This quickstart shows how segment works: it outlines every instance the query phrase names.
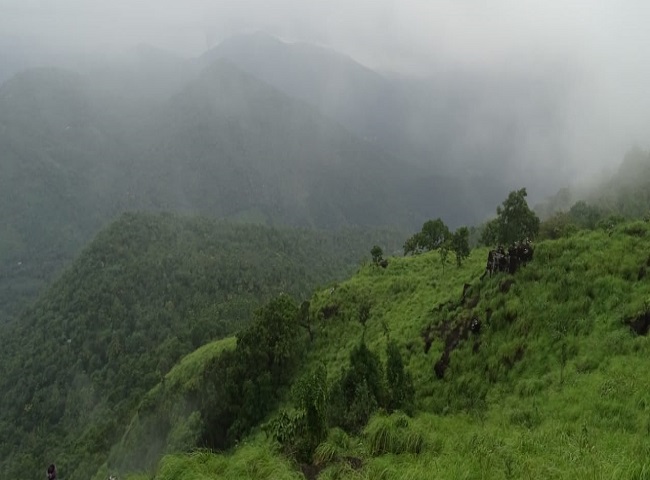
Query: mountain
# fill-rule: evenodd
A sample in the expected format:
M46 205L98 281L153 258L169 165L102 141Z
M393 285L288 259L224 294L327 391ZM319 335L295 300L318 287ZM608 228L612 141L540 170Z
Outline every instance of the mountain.
M291 98L222 60L198 72L182 60L144 48L112 70L91 69L83 75L59 69L36 69L20 74L0 86L0 153L4 161L0 188L0 321L8 321L104 225L121 212L133 210L176 211L276 225L313 226L323 228L360 225L412 228L431 216L451 216L458 222L474 218L472 205L451 197L457 184L453 179L430 174L394 158L336 124L305 103Z
M618 223L621 219L650 218L650 152L637 148L632 148L626 155L616 171L607 175L602 175L600 180L583 185L579 185L564 188L535 207L541 218L547 218L557 223L570 221L584 224L584 214L589 213L591 219L588 223L593 227L600 220Z
M376 143L380 132L384 135L393 132L392 137L385 140L394 139L400 129L390 105L385 103L394 95L392 82L370 69L365 67L346 56L327 48L301 43L286 43L268 34L260 32L254 34L233 36L199 57L199 64L210 65L216 60L226 59L246 71L279 89L286 94L314 105L325 115L338 121L363 138Z
M440 67L424 76L417 76L375 71L336 51L307 43L289 43L261 32L253 34L240 35L225 40L198 59L202 65L218 59L226 59L285 93L309 103L356 134L392 154L441 175L461 180L458 197L477 195L480 199L472 205L482 219L490 212L483 206L497 203L502 192L526 185L537 189L536 195L548 194L567 180L563 169L568 161L562 140L569 83L564 70L558 69L552 77L506 70L497 72Z
M513 275L500 274L480 280L488 250L476 249L462 267L442 267L436 252L405 258L390 258L386 270L369 264L344 283L316 292L310 301L311 334L294 337L298 365L291 375L291 387L282 389L278 406L267 407L262 420L230 451L219 453L202 450L187 454L177 453L164 456L154 470L125 478L143 480L199 476L260 479L309 478L547 478L642 478L648 467L644 437L648 434L647 376L641 375L648 355L650 226L644 221L627 222L609 230L580 231L568 237L536 244L533 260ZM193 368L211 403L198 408L204 421L204 408L224 409L226 398L212 395L229 357L243 359L250 332L238 336L236 347L242 357L221 349L213 355L202 354L206 369ZM404 404L405 413L388 406L398 383L411 384L415 393L413 405ZM263 389L266 376L250 373L248 391L274 397ZM235 413L241 419L254 414L247 403L256 397L240 397ZM117 459L101 472L123 475ZM316 438L313 456L301 457L302 450ZM342 406L336 401L339 395L350 394L351 403ZM357 427L344 426L349 419L363 419ZM347 378L359 380L346 391ZM206 426L213 433L219 422ZM284 305L281 298L268 307ZM160 384L152 399L166 387ZM156 402L147 411L158 409Z
M145 393L162 379L182 356L205 344L243 329L250 323L254 311L268 299L283 292L305 299L316 286L339 279L353 271L375 242L391 252L401 243L401 235L388 232L291 230L220 222L205 218L176 216L169 214L125 214L100 233L61 276L18 321L1 328L2 347L0 361L0 468L13 478L27 478L56 456L69 472L65 478L86 478L98 468L123 430L123 426Z
M144 135L153 137L154 151L143 153L144 159L133 166L136 174L129 175L139 181L146 175L156 175L144 181L155 190L148 191L140 185L132 187L135 194L156 208L198 208L220 216L261 218L264 222L327 227L346 225L392 225L404 227L423 218L423 209L404 200L402 194L419 172L355 137L308 106L283 94L234 67L228 62L217 62L204 70L199 77L176 95L156 114L161 120L151 124L152 130Z

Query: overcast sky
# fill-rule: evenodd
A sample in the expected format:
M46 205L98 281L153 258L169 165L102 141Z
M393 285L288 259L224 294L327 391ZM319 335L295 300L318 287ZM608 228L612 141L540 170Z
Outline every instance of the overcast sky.
M606 158L620 159L625 149L635 143L647 148L650 137L650 96L647 92L650 81L650 2L646 0L577 1L545 0L240 0L0 0L0 50L48 47L50 52L85 51L126 48L140 43L147 43L187 56L196 56L225 38L236 33L262 30L288 40L308 41L330 46L372 67L422 73L434 72L442 68L500 72L524 72L529 75L552 76L554 70L571 73L571 102L567 104L566 117L570 123L575 117L575 128L566 130L567 143L576 149L573 156L593 158L593 168L602 168Z
M126 46L139 43L149 43L189 55L195 55L227 36L246 30L264 30L285 38L319 42L348 51L368 62L411 61L415 63L447 59L457 62L501 63L513 61L513 56L577 56L592 60L610 59L619 62L621 54L632 62L648 54L650 2L639 0L632 1L496 0L231 0L0 0L0 32L3 36L31 43L41 43L62 48L78 48L102 46Z

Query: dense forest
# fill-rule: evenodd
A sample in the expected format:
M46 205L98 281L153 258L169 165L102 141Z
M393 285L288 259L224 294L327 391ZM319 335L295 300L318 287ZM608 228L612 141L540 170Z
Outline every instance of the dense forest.
M457 202L461 185L444 174L414 165L405 157L396 157L351 132L310 105L279 90L222 59L201 65L148 49L140 49L133 64L94 69L81 73L54 67L23 71L0 85L0 154L4 163L0 183L0 323L10 320L57 274L102 227L124 211L171 211L263 224L321 228L356 226L410 229L435 214L458 220L476 217L472 206L481 201L472 195Z
M230 224L207 219L163 214L125 214L102 232L39 300L17 321L2 328L3 349L0 355L0 388L3 392L0 419L2 470L18 478L54 456L76 468L74 477L92 474L121 433L122 426L147 391L163 378L181 357L212 340L238 332L249 324L254 310L266 300L282 293L298 298L307 298L316 286L341 278L353 271L368 254L370 242L379 242L389 251L399 250L400 234L349 230L331 233L308 230L280 230L262 226Z
M233 448L216 454L208 451L164 456L156 467L131 468L130 479L215 478L450 478L643 478L648 469L646 439L648 432L647 379L638 376L648 355L650 240L650 224L644 221L626 221L614 226L607 224L534 243L534 258L514 274L498 273L482 278L488 248L476 248L461 266L445 267L437 250L402 258L390 257L386 268L370 263L337 287L318 290L304 308L284 297L276 297L261 312L254 326L237 336L236 348L205 358L205 369L194 377L205 386L206 399L199 403L200 418L210 425L201 445L226 446L219 437L251 432ZM272 330L282 316L287 327L308 316L312 330ZM248 372L245 383L224 383L224 367ZM114 457L99 473L123 473ZM266 339L261 348L251 349L251 338ZM259 361L270 363L263 372L252 366Z

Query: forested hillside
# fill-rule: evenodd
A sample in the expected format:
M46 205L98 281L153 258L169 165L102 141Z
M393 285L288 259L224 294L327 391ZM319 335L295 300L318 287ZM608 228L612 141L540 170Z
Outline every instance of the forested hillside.
M376 242L390 251L400 248L401 234L350 230L334 232L276 229L260 226L224 223L209 219L160 214L125 214L98 235L79 257L20 319L0 331L3 347L0 353L0 469L11 478L26 478L55 457L69 467L65 478L88 478L106 458L109 448L119 439L128 420L146 392L163 378L181 357L211 341L241 330L249 324L253 312L264 301L283 292L296 298L307 298L315 287L352 273Z
M91 58L75 69L37 68L13 76L0 85L0 470L7 479L40 478L44 467L55 461L62 480L272 479L531 478L650 478L650 381L644 371L650 351L650 153L637 147L628 153L618 171L581 190L564 188L533 213L525 197L541 195L566 181L576 162L604 164L597 145L575 146L597 124L577 127L589 88L570 98L585 77L555 63L549 78L544 58L536 68L434 68L424 77L375 71L333 50L256 34L233 37L198 58L186 59L143 45L124 55ZM493 219L487 218L498 198L516 185ZM595 158L568 158L588 150ZM0 79L15 67L0 65Z
M564 188L536 208L544 218L549 218L559 213L568 213L573 216L580 216L585 213L584 204L590 207L592 217L602 218L613 216L623 219L640 218L650 218L650 152L637 147L627 152L616 171L591 184ZM571 212L578 202L577 211Z
M293 386L283 389L282 406L258 420L250 435L229 452L165 456L154 471L127 477L132 479L213 478L353 478L618 478L641 479L647 475L648 379L642 374L650 348L648 339L649 313L650 225L640 220L610 228L579 231L564 238L537 243L533 259L514 274L499 273L482 279L488 249L476 249L461 267L442 265L438 252L388 260L388 267L368 264L349 280L315 293L307 311L293 304L300 318L310 318L312 329L267 345L270 357L275 345L293 345L294 351L282 351ZM237 386L221 385L219 370L208 366L228 365L229 355L245 355L250 335L263 335L263 325L276 320L262 315L256 330L239 335L235 353L206 359L208 373L198 376L222 393L200 404L213 442L224 419L209 416L215 409L241 419L260 418L254 406L275 398L262 387L268 379L254 374L239 409L229 409L226 393ZM267 306L281 313L285 301L279 298ZM117 463L105 466L104 472L117 472ZM287 310L286 322L295 314Z
M0 323L15 315L104 225L121 212L134 210L186 212L253 223L323 228L353 226L412 228L430 216L449 216L459 221L474 215L471 205L451 200L458 192L455 183L440 181L432 188L431 173L409 164L408 158L395 158L353 134L315 108L285 94L222 60L199 69L189 62L143 48L135 59L115 67L94 68L82 74L59 69L35 69L20 74L0 85L0 154L3 164L0 185Z

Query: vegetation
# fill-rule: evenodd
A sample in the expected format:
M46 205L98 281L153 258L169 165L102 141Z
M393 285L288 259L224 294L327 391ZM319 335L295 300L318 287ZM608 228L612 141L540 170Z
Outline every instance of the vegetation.
M366 397L365 407L387 398L388 374L391 352L397 346L406 372L411 375L415 394L412 418L399 411L390 414L349 408L362 419L345 432L329 423L330 429L311 457L297 464L305 476L323 478L643 478L650 467L644 445L648 432L648 412L645 397L650 384L639 374L650 351L647 334L650 315L646 273L650 266L650 224L640 221L620 224L609 230L583 230L557 240L538 242L533 260L514 275L499 274L479 282L487 249L480 249L458 268L443 274L436 252L392 260L386 270L367 266L337 289L318 291L310 301L311 314L321 318L314 327L314 339L301 362L303 373L321 371L312 377L317 385L347 385L347 376L354 375L359 397ZM260 456L272 454L282 466L276 476L300 474L291 463L281 463L289 452L267 443L277 438L260 433L249 438L247 445L226 454L213 454L212 461L242 468L236 456L253 448ZM358 304L369 299L373 303L364 326L358 320ZM479 333L469 329L472 317L483 323ZM442 359L447 359L440 379L436 373ZM163 478L154 472L145 478ZM383 382L384 390L372 387Z
M523 188L517 191L512 191L507 198L501 205L497 207L497 217L486 224L481 239L484 245L509 245L526 240L533 240L538 236L540 221L536 214L530 209L525 199L527 195L526 189Z
M366 262L350 280L317 291L302 303L316 285L356 264L351 251L368 252L368 244L381 261L386 241L349 232L327 235L304 231L285 231L164 215L128 214L98 236L69 271L14 325L3 328L4 349L0 354L0 386L4 394L0 411L0 466L12 479L33 475L54 456L65 478L103 478L115 473L149 479L234 475L243 478L367 478L437 477L452 478L643 478L650 469L644 444L649 428L646 393L650 385L641 375L649 352L650 300L647 296L650 264L650 223L608 216L586 203L576 205L551 229L546 221L539 230L549 238L536 244L533 260L513 275L500 273L481 281L487 248L460 258L471 232L462 228L430 243L435 250L389 261L383 269ZM535 223L521 191L513 192L498 210L494 232L532 233ZM446 271L442 252L456 251L458 267ZM433 240L444 224L433 221L423 228ZM217 452L190 453L208 446ZM349 247L339 256L341 243Z
M136 211L188 213L257 224L325 228L389 226L409 231L442 207L431 184L443 180L397 158L356 136L305 103L296 100L226 62L212 63L202 70L172 57L159 62L149 53L127 74L109 68L100 75L83 75L51 68L26 71L0 85L0 156L4 165L0 182L0 324L15 318L103 227L122 212ZM467 217L469 212L462 202L447 201L444 208Z
M281 230L258 226L248 226L166 214L125 214L97 237L63 275L18 322L2 327L3 348L0 352L0 468L11 478L25 478L55 457L66 478L87 478L106 460L109 450L121 437L125 426L139 407L143 415L157 409L140 405L148 391L167 378L168 371L185 355L212 340L245 331L256 308L283 292L305 299L314 288L352 272L374 241L395 249L394 234L368 233L353 230L330 233L302 230ZM169 419L185 417L184 406L165 403L171 408ZM172 443L183 444L194 436L175 430ZM174 429L171 419L169 428L162 423L155 426L163 432ZM150 394L150 404L169 397ZM237 427L237 439L248 423L242 421ZM197 398L190 398L191 412L197 411ZM252 350L260 340L254 336L247 344ZM247 371L260 371L258 364L250 364ZM201 426L193 416L192 433ZM166 433L159 433L158 440L165 441ZM280 331L274 326L268 334Z

